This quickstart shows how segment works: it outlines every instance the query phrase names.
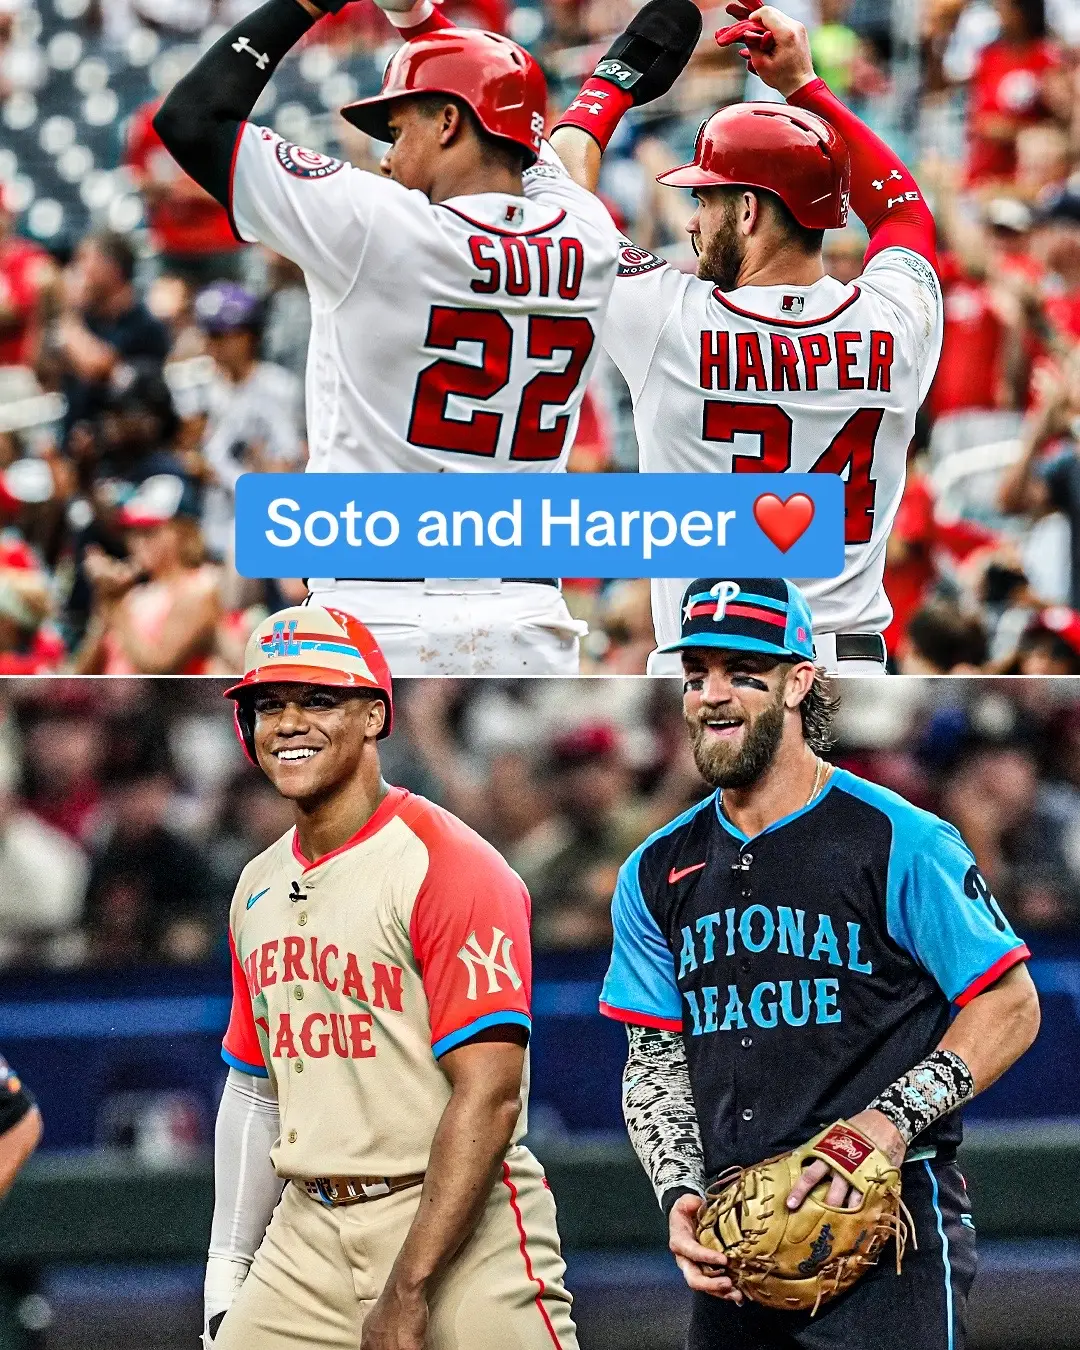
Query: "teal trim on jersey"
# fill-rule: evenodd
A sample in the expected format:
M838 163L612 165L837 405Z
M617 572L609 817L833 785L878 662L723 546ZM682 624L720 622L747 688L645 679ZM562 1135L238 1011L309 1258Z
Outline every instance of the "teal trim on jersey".
M682 997L675 978L675 957L648 908L641 887L639 872L642 856L655 842L682 827L716 799L713 793L649 836L630 856L621 868L612 902L613 943L610 963L602 988L600 1002L612 1009L631 1010L666 1023L682 1023Z
M222 1059L231 1067L253 1076L267 1078L269 1077L268 1071L264 1065L254 1066L247 1063L234 1056L222 1046L221 1053Z
M944 1267L947 1323L947 1350L953 1350L954 1340L953 1294L951 1284L951 1264L949 1254L949 1242L945 1232L943 1216L939 1202L939 1191L937 1179L928 1161L924 1165L931 1181L932 1191L932 1201L942 1246L942 1255Z
M753 838L759 838L767 834L773 833L817 807L831 791L838 773L843 772L834 769L821 790L813 799L801 808L775 821ZM742 843L752 842L751 837L742 832L723 814L719 792L715 796L717 818L726 831Z
M504 1024L522 1025L526 1030L531 1032L531 1018L526 1014L512 1010L507 1010L490 1013L443 1037L432 1045L432 1051L435 1058L439 1058L450 1050L466 1041L479 1032L492 1026Z
M915 806L896 793L841 769L832 774L836 787L883 813L892 825L886 897L886 920L889 936L932 976L948 999L954 1002L1007 955L1023 946L981 877L974 856L955 827L929 812Z

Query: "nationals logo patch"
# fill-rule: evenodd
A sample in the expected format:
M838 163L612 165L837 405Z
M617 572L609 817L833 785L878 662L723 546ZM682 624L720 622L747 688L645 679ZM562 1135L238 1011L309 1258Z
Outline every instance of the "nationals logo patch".
M618 276L623 277L634 276L649 272L665 265L665 260L642 248L631 244L624 244L619 250L619 259Z
M328 177L345 167L344 162L330 157L322 153L279 140L275 147L276 157L282 168L293 176L305 179L320 179Z

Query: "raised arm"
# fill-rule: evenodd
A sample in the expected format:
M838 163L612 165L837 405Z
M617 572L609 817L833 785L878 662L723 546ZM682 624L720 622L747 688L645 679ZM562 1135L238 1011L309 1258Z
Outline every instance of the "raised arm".
M831 124L846 141L851 159L851 207L867 228L871 237L865 260L889 247L905 247L936 265L935 222L914 179L899 157L832 93L814 71L806 27L769 5L754 10L733 2L727 10L740 22L716 35L721 46L741 40L751 69L791 104L818 114Z
M574 181L595 192L602 154L624 113L632 106L650 102L666 94L688 62L700 37L702 21L700 12L691 0L649 0L613 43L559 121L551 137L551 144Z
M324 8L317 8L307 0L267 0L236 24L204 54L170 92L155 117L152 125L169 151L187 174L229 211L229 183L235 148L242 126L284 56L324 13L339 10L345 0L329 0Z

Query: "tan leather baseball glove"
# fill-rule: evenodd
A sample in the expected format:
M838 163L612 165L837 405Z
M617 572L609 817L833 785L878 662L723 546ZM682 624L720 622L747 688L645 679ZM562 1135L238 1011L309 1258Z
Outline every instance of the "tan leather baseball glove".
M799 1148L744 1169L735 1168L722 1175L709 1189L698 1216L698 1241L727 1256L726 1272L738 1288L753 1301L778 1310L811 1310L849 1288L876 1262L889 1238L895 1238L897 1274L909 1234L915 1239L908 1212L902 1203L900 1172L866 1135L846 1121L838 1121ZM784 1202L806 1164L819 1159L844 1177L863 1197L857 1210L836 1208L825 1204L830 1178L826 1178L809 1193L798 1210L789 1211Z

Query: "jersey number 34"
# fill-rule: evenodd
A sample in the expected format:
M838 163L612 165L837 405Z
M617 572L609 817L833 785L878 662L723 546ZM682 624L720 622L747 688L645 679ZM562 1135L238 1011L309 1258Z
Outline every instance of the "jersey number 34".
M845 545L865 544L871 541L874 520L876 484L871 475L875 441L884 413L882 409L866 408L855 412L837 433L828 447L810 467L809 472L836 473L845 479ZM761 444L761 455L733 455L731 471L779 473L790 469L792 453L792 420L782 407L775 405L707 400L704 405L702 436L707 441L731 442L738 433L759 435Z
M491 399L509 384L514 332L506 317L499 311L435 306L431 312L425 346L454 352L462 342L479 344L483 356L480 365L440 358L422 370L417 381L407 439L412 445L489 457L496 455L504 414L476 409L467 419L447 417L447 403L451 394L478 401ZM564 369L539 372L523 387L511 442L510 459L520 461L556 460L561 457L571 414L556 415L549 427L541 425L544 407L565 406L573 396L596 339L591 324L584 317L531 316L528 321L527 357L542 361L566 352Z

